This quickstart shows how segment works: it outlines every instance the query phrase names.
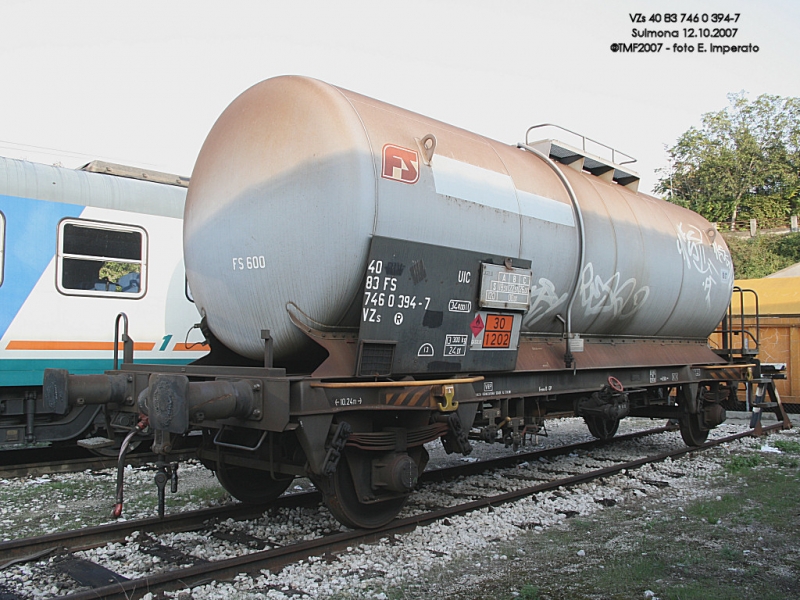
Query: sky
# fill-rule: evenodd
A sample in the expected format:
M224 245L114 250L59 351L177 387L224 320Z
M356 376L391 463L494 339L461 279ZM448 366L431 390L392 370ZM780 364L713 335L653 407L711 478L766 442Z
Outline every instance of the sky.
M667 149L690 127L701 125L701 115L727 107L727 94L745 91L751 99L763 93L800 97L800 2L777 0L602 0L336 0L225 0L0 0L0 155L73 168L98 159L189 176L202 143L217 117L236 96L259 81L283 74L307 75L510 144L524 141L528 126L553 122L639 159L633 166L643 179L639 190L649 192L668 163ZM635 43L663 43L659 52L612 52L612 45ZM709 52L710 44L758 46L758 52ZM677 31L681 37L634 38L633 30ZM713 14L736 15L739 21L712 23ZM696 51L675 52L674 44L691 44ZM636 12L645 15L646 23L631 22ZM716 30L733 38L706 38ZM697 37L689 39L683 29L693 29Z

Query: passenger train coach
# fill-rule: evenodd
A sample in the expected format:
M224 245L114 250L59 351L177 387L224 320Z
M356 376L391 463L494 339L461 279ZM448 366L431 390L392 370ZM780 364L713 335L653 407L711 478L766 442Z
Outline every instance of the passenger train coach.
M114 323L119 312L126 313L137 360L168 365L188 363L207 353L198 331L192 339L186 335L199 319L187 287L182 259L181 230L188 178L95 161L77 170L0 157L0 448L101 436L109 440L128 432L135 424L128 413L105 415L101 406L75 406L58 415L58 407L47 407L41 392L44 368L58 365L75 373L96 374L113 367ZM127 323L120 321L121 334ZM96 441L99 447L109 441Z

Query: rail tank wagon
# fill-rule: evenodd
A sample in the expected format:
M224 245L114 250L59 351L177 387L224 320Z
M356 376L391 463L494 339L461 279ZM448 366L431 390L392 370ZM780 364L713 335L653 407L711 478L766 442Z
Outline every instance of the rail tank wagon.
M297 475L313 479L334 515L347 526L376 527L394 518L428 462L425 444L440 439L447 452L469 453L475 440L517 446L544 428L547 417L581 415L594 437L611 438L625 415L675 419L687 444L699 445L726 416L721 404L742 380L760 377L749 356L717 355L705 341L728 307L733 282L729 251L712 226L696 214L636 191L638 177L612 154L606 159L585 151L586 138L573 145L550 139L530 141L510 146L303 76L281 77L252 86L231 104L209 133L192 175L184 216L184 254L187 275L212 352L192 365L170 368L129 363L92 380L53 369L44 376L47 396L52 403L110 403L123 407L130 397L149 422L159 460L161 511L166 481L176 473L168 458L177 438L192 430L203 430L200 457L235 498L266 503L281 494Z
M582 334L701 338L718 324L729 301L733 278L728 249L709 223L686 209L566 168L561 170L576 199L547 162L530 153L309 78L283 77L258 84L237 98L214 125L196 163L185 210L184 245L187 273L198 304L215 336L235 352L256 359L264 353L260 330L270 328L277 361L303 351L304 335L288 319L284 305L290 301L315 320L330 325L359 326L361 290L372 239L382 237L531 261L530 306L521 319L522 332L560 333L564 327L554 316L565 312L573 296L571 329ZM414 289L394 291L405 296ZM448 307L426 307L439 312Z

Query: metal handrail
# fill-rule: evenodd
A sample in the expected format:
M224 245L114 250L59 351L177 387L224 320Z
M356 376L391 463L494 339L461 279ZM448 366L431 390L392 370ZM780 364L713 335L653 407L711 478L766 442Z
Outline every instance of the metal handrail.
M123 350L123 364L133 362L133 341L128 334L128 318L125 312L121 312L116 316L115 323L114 337L113 360L114 370L118 370L119 363L118 352L119 340L120 342L119 330L120 320L123 320L123 330L122 334Z
M722 337L722 348L730 358L735 354L741 355L757 353L760 346L760 311L758 294L755 290L742 288L734 285L731 295L739 297L739 314L735 315L733 309L733 301L729 304L727 312L722 322L722 328L720 332ZM755 333L748 329L745 320L744 298L746 293L752 294L754 298L755 310ZM741 335L741 347L734 347L733 335ZM754 347L749 347L748 340L752 340ZM735 321L738 321L738 327L736 327Z
M584 153L587 152L586 147L586 142L587 140L611 151L611 158L612 162L619 165L623 165L637 162L637 159L626 153L625 153L605 144L559 125L547 123L530 126L526 132L526 145L530 145L529 134L532 130L545 127L553 127L577 136L582 139L582 149ZM616 159L616 154L619 154L631 160L618 162Z
M518 148L528 151L541 159L557 176L568 194L575 216L577 232L577 247L579 262L569 293L569 299L566 311L566 318L560 315L555 315L564 325L564 336L566 340L565 367L570 368L574 366L574 358L569 345L573 335L572 326L572 309L578 294L579 283L585 266L585 251L586 247L584 222L581 208L576 195L569 181L564 174L550 158L543 153L527 144L517 144Z

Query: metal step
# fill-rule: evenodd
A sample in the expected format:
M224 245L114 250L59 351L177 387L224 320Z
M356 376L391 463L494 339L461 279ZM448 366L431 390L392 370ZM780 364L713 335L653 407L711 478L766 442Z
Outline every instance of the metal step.
M542 124L530 127L526 133L526 144L549 156L552 160L567 165L580 172L586 171L610 183L614 182L636 192L640 181L638 173L626 165L636 162L636 159L611 147L559 126L550 124ZM566 133L575 139L578 145L573 145L555 138L547 138L534 141L528 141L531 131L544 128L554 128ZM587 143L610 155L605 157L586 151Z
M77 445L84 448L91 450L113 446L116 442L114 440L103 437L93 437L82 439L77 441Z

